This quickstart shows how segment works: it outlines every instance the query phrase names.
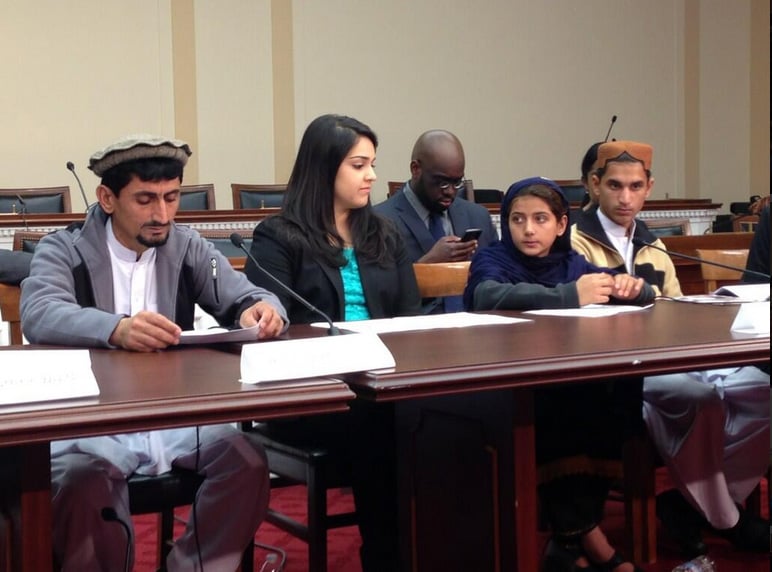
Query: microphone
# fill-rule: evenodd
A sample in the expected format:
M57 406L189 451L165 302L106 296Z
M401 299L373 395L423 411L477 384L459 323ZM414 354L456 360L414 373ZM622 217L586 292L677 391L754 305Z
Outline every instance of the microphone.
M711 261L696 257L665 249L648 242L638 237L633 237L632 240L633 244L640 246L647 246L663 252L671 256L675 256L731 270L754 276L769 281L770 279L770 275L755 271Z
M328 335L337 335L341 334L340 330L336 327L330 317L308 301L261 266L257 260L245 246L243 237L238 233L235 232L230 235L230 240L233 245L245 252L248 257L260 271L278 285L292 297L308 309L322 317L329 324Z
M617 119L617 115L613 115L606 135L603 142L607 142L611 131Z
M122 526L126 534L127 538L125 560L125 564L124 568L125 572L130 572L130 551L132 539L131 535L131 531L127 523L117 515L117 513L113 507L103 507L101 510L101 517L106 522L117 522Z
M28 231L28 224L26 216L27 214L27 210L26 203L20 194L16 193L15 195L21 207L21 211L20 213L22 217L25 227L25 231Z
M86 207L86 211L87 213L89 208L89 204L81 182L75 170L74 162L68 161L66 164L67 169L71 171L77 182L80 190L80 192Z

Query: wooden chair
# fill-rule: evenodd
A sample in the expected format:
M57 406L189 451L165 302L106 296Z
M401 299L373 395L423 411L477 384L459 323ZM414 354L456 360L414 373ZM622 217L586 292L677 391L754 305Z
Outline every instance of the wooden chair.
M55 187L26 188L12 189L0 189L0 213L56 213L71 213L71 205L70 190L69 186L59 186Z
M158 513L157 531L158 563L159 571L166 572L166 559L173 546L174 508L190 505L195 501L196 493L203 479L193 471L174 469L172 471L158 475L141 475L135 474L129 477L128 482L130 513L136 515ZM252 572L254 568L254 542L251 538L242 555L241 572Z
M286 190L287 184L247 184L231 183L233 206L234 210L247 209L281 208Z
M729 283L739 283L742 279L742 272L737 271L714 266L709 264L701 263L700 265L702 277L704 282L705 293L709 293L714 291L721 285ZM748 249L726 250L696 249L697 257L710 261L741 268L745 268L748 256Z
M228 258L232 266L238 270L243 270L246 262L246 256L245 252L231 243L230 237L234 232L238 232L244 240L245 247L249 250L252 242L252 235L251 231L236 231L229 229L203 229L198 231L200 235L210 241L215 247L219 251Z
M431 263L414 263L413 266L421 298L430 298L462 295L466 286L469 274L470 261L463 262Z
M736 216L732 218L732 232L755 232L755 230L759 220L759 214L746 214L744 215Z
M388 188L387 197L390 197L397 193L404 185L406 181L388 181Z
M690 223L688 219L662 219L658 220L647 220L646 225L651 232L657 237L668 236L683 236L690 235L691 233Z
M323 446L313 443L313 435L306 441L299 438L293 441L284 435L276 436L269 423L246 423L241 426L251 432L264 447L272 475L271 488L277 488L285 486L303 485L307 488L306 499L306 523L298 521L283 513L269 507L266 521L308 544L308 572L325 572L327 568L327 534L329 530L358 524L356 511L328 515L327 490L351 487L351 476L346 463L341 462L333 453Z
M15 285L0 283L0 316L2 320L9 323L9 340L11 345L21 345L23 342L20 314L20 287Z
M471 194L473 196L474 202L482 204L492 204L499 205L504 195L503 191L496 189L484 189L474 188Z
M214 185L210 183L209 184L187 185L181 185L180 203L179 210L183 211L198 210L215 210L215 194Z
M33 253L40 239L50 233L41 231L22 231L18 230L14 232L12 250Z
M574 179L570 180L553 180L563 191L569 203L580 204L587 192L581 180L579 179Z

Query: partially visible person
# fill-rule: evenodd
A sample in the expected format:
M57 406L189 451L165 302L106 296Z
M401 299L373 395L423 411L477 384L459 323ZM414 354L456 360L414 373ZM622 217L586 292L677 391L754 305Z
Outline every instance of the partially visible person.
M585 570L634 571L640 570L616 552L600 527L611 478L620 478L608 461L621 459L622 446L627 437L640 429L640 383L627 379L622 383L585 384L537 391L535 395L536 451L540 481L538 489L540 502L551 528L552 537L544 556L542 569L546 572ZM655 291L640 278L594 266L572 250L568 222L569 203L558 185L549 179L537 177L518 181L507 190L501 205L501 241L480 250L472 262L470 279L464 297L466 307L472 310L566 308L613 302L643 304L654 301Z
M260 339L274 338L289 324L279 300L267 290L254 286L194 230L174 223L185 165L192 151L183 141L143 135L124 138L91 156L89 168L102 179L96 191L98 203L89 209L84 223L43 237L37 245L28 277L22 282L21 313L23 331L30 342L151 352L178 345L181 330L192 329L195 303L229 327L260 325ZM270 484L265 453L259 444L228 424L86 438L51 443L51 459L54 555L63 571L131 569L134 550L127 554L126 533L118 523L105 523L100 513L104 507L113 508L121 521L131 526L127 480L131 474L157 475L175 468L194 470L204 478L195 499L197 519L191 519L166 560L168 570L236 570L243 551L267 512Z
M32 257L32 253L0 249L0 283L5 283L14 285L18 285L22 280L28 276Z
M752 271L766 274L770 274L770 215L769 196L766 203L758 212L759 218L749 252L746 269ZM742 278L744 282L764 282L762 278L749 273L745 273Z
M391 221L374 213L370 203L370 195L376 176L374 168L378 139L370 128L354 118L337 115L323 115L311 122L304 133L288 184L282 213L261 222L254 230L251 251L261 266L335 321L361 320L420 314L420 298L411 262L400 235ZM363 543L360 550L363 571L394 572L400 570L397 524L396 453L393 438L393 411L390 405L371 405L355 400L349 413L269 423L274 439L319 443L351 463L356 509ZM293 323L319 322L321 317L285 293L279 292ZM244 271L254 283L268 287L273 282L249 259Z
M580 166L581 174L581 181L586 191L580 205L581 209L586 210L596 201L594 195L591 191L590 186L592 184L591 177L595 169L595 164L597 160L597 151L602 142L596 142L588 148L583 158Z
M647 377L643 385L643 416L652 439L676 487L657 496L657 512L668 534L689 559L708 551L700 530L707 527L728 539L740 550L769 551L769 522L749 515L741 506L767 469L769 438L769 375L757 367L748 366ZM676 297L682 294L673 263L667 254L655 248L634 244L633 237L663 248L664 244L647 229L644 222L636 218L650 192L654 182L651 172L653 149L649 144L630 141L613 141L600 145L592 186L598 205L580 213L573 228L572 245L592 263L605 265L643 277L663 296Z
M457 195L464 188L465 170L465 155L460 140L453 134L444 130L429 130L418 137L413 149L410 164L411 178L400 191L375 207L375 211L393 220L403 237L411 262L432 263L470 260L477 249L497 240L498 236L489 213L485 207L463 199ZM448 297L423 300L423 313L449 312L462 310L461 297ZM479 238L463 242L461 238L467 230L476 228L482 231Z

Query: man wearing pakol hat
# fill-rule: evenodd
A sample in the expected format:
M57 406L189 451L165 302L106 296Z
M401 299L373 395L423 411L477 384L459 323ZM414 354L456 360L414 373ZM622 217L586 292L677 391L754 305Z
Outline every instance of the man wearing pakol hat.
M138 351L156 351L178 344L182 330L192 329L196 302L222 324L233 327L259 326L259 338L274 338L288 326L285 310L273 294L252 284L192 228L174 225L184 167L192 151L185 142L143 135L124 138L91 156L89 168L102 179L96 191L98 202L89 209L84 223L45 237L37 245L28 278L22 283L21 312L23 332L32 343L115 348ZM130 570L131 563L125 563L127 535L118 523L102 521L102 508L113 508L121 521L131 526L126 478L133 474L156 475L177 467L196 471L204 478L196 497L197 531L192 518L166 561L169 570L236 570L242 553L266 514L270 487L265 452L244 433L225 425L88 438L51 443L54 554L62 570Z
M769 522L749 515L741 506L768 468L770 374L754 366L747 366L649 377L643 379L643 414L649 433L677 488L660 494L657 499L657 512L666 530L688 559L708 551L700 530L707 529L728 539L737 549L759 552L769 551ZM640 244L633 244L633 237L665 249L664 245L637 217L655 182L651 176L652 146L632 141L613 141L600 144L591 185L597 204L578 214L572 230L572 246L593 264L610 267L642 277L664 296L675 297L682 294L673 263L665 252Z

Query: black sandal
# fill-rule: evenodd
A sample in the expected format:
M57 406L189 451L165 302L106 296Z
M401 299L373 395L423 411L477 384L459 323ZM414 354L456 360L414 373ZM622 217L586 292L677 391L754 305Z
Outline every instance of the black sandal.
M592 572L596 569L592 565L586 566L578 566L575 561L582 556L586 557L579 544L564 544L553 538L548 542L543 555L541 572Z

